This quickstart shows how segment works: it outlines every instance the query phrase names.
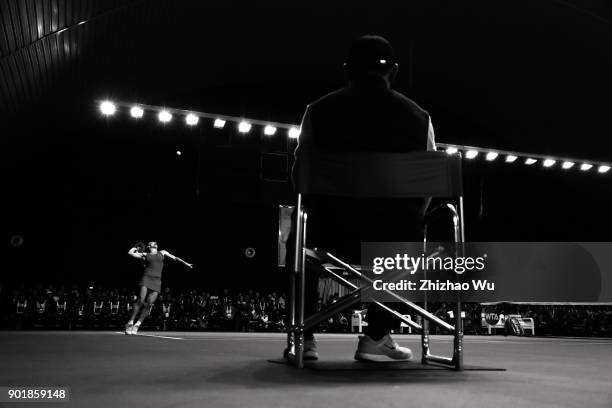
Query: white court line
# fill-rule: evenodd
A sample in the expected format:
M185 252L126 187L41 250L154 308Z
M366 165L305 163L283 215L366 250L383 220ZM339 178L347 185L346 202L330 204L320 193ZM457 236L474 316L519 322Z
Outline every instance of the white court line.
M186 340L183 338L175 337L156 335L140 333L138 333L134 336L136 336L153 337L166 339L181 340ZM126 334L123 332L114 332L120 334Z
M474 337L463 338L465 344L508 344L544 346L553 344L566 345L612 345L612 341L606 338L600 338L596 340L587 338L582 339L578 338L541 338L537 337L531 338L492 338L490 339ZM137 335L189 341L259 341L282 342L286 341L285 335L280 333L259 334L251 333L238 333L234 334L226 333L196 332L186 332L184 337L175 337L149 334L139 333ZM358 335L354 334L324 334L319 337L319 342L344 342L356 339ZM451 336L440 336L436 335L429 338L435 343L452 343L453 339ZM396 335L396 339L400 341L413 340L418 340L421 338L416 335ZM115 332L122 334L124 332Z
M612 345L612 342L599 341L595 342L589 341L564 341L560 339L556 339L552 342L535 341L525 340L506 340L464 339L464 343L469 344L502 344L509 345L513 344L522 345L547 346L552 344L567 345L577 345L581 346L588 345ZM263 337L250 337L210 336L195 336L184 338L184 340L193 341L205 341L209 340L214 341L261 341L282 342L287 340L285 338ZM327 338L323 337L318 339L321 343L344 342L351 340L348 338ZM449 338L447 339L433 339L433 343L452 343L453 339ZM409 339L396 338L400 341Z

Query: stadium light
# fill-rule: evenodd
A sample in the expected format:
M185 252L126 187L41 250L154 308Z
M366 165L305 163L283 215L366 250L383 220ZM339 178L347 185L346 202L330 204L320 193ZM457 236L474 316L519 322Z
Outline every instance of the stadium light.
M132 118L136 118L137 119L142 118L144 114L144 110L138 106L133 106L130 110L130 114Z
M562 165L563 170L564 169L568 169L572 168L575 164L574 162L568 161L564 161Z
M301 132L299 128L295 127L291 127L288 132L288 137L294 139L295 139L299 138Z
M172 121L174 113L184 118L186 125L193 126L199 124L201 118L209 118L214 119L213 127L217 129L223 129L228 121L237 125L238 132L245 134L252 130L253 122L257 126L261 125L263 133L267 136L275 135L279 128L287 131L287 136L292 139L298 139L301 132L300 127L289 123L284 123L276 125L253 119L220 115L209 113L178 109L172 109L160 106L144 105L139 102L128 103L122 102L115 102L105 99L95 102L102 116L111 116L116 114L119 109L126 108L132 118L137 119L143 118L146 110L156 113L157 120L164 124ZM438 151L444 151L448 154L463 153L466 159L476 159L481 152L487 161L491 162L503 157L506 163L513 163L520 159L526 165L532 165L539 162L546 168L557 166L565 171L576 167L585 172L592 169L602 174L610 171L612 164L598 161L588 162L579 159L563 158L538 154L531 155L530 153L499 150L495 150L485 147L475 147L459 145L443 144L437 144ZM390 62L387 60L379 60L383 64ZM178 150L177 155L182 154Z
M248 133L250 130L252 126L251 124L245 121L242 121L239 123L238 130L241 133Z
M171 121L172 119L172 114L167 111L168 110L163 110L158 113L158 120L163 123L167 123Z
M476 150L468 150L466 153L465 157L468 159L472 159L476 157L477 156L479 152Z
M268 136L271 136L275 134L277 130L277 128L273 126L269 125L266 125L264 129L264 134Z
M114 114L116 112L116 108L115 104L109 101L104 101L100 103L100 107L99 107L102 114L106 116L110 116Z
M185 120L186 124L190 126L194 126L198 124L199 121L199 117L196 115L192 113L188 113L190 114L186 115Z
M489 152L488 154L487 152L486 159L487 161L491 161L495 160L498 156L499 154L496 152Z

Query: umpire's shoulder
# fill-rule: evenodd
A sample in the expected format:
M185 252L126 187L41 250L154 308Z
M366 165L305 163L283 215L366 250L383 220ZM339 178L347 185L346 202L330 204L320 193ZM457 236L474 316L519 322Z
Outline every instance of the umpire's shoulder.
M327 94L310 103L307 107L310 112L332 108L346 97L347 92L347 88L341 88Z
M425 117L429 117L429 113L418 105L418 104L406 96L394 90L391 90L392 97L397 103L402 105L405 109L410 111L418 115Z

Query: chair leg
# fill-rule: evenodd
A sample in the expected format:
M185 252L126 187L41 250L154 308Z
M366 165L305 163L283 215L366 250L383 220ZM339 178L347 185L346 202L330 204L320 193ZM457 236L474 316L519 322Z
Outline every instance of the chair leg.
M295 267L295 273L297 281L296 290L296 319L293 332L295 355L295 360L294 364L299 368L303 368L304 336L304 320L305 298L305 283L306 263L305 256L307 214L302 207L301 202L301 195L298 196L297 217L298 221L296 231L296 247L295 254L296 258Z
M287 333L287 345L285 350L284 357L289 360L291 357L295 355L295 340L294 336L295 316L296 291L295 276L294 272L290 272L289 283L289 293L288 304L289 308L288 312Z
M422 353L421 364L427 364L427 357L430 353L429 352L429 322L426 318L422 318L421 345ZM427 253L427 225L425 225L424 230L423 253ZM427 293L424 293L424 298L423 309L427 312ZM423 278L426 279L426 270L423 271L424 275Z
M299 287L300 281L299 279L301 254L302 222L301 193L297 195L297 204L294 210L295 221L293 225L294 229L293 264L290 269L290 287L289 310L289 317L290 323L287 329L287 348L286 352L288 360L293 364L298 366L298 360L302 355L302 351L300 350L297 332L297 317L300 312L300 306L301 302L299 296Z
M426 358L429 354L429 321L425 319L422 319L421 343L422 353L421 364L427 364L427 358Z
M463 324L461 316L461 297L458 293L454 313L455 321L453 335L453 353L452 358L431 355L429 351L429 323L425 318L422 325L421 339L422 351L422 363L426 364L429 362L441 363L445 365L452 365L456 371L463 371ZM463 217L463 197L459 197L459 206L447 205L453 215L455 254L460 254L464 257L464 245L465 239ZM425 228L424 249L424 253L426 253L427 241L427 225ZM427 296L425 293L424 298L424 309L427 309Z
M296 298L297 302L296 313L296 321L293 327L293 334L295 357L294 363L297 368L303 368L304 336L303 330L304 310L304 284L303 273L301 270L297 273Z
M455 314L455 328L454 339L453 362L456 371L463 371L463 322L461 316L461 296L458 292ZM455 254L460 254L463 258L465 255L465 239L463 215L463 197L460 195L456 216L453 217L454 224L456 251L455 249Z
M306 254L305 250L306 246L307 212L303 210L302 219L302 234L301 243L299 277L298 275L299 283L299 291L300 307L297 322L297 339L296 341L297 345L296 349L299 354L297 360L297 368L303 368L304 338L305 303L306 273Z
M463 324L461 316L461 302L458 297L455 312L455 328L453 348L453 361L455 370L460 371L464 370L463 369Z

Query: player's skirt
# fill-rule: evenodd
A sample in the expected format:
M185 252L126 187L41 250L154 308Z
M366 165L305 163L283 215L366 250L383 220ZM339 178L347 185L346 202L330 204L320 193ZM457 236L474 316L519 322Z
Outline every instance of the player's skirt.
M155 277L145 274L144 274L139 284L140 286L144 286L151 290L158 292L162 291L161 290L161 277Z

